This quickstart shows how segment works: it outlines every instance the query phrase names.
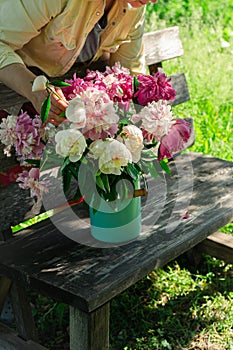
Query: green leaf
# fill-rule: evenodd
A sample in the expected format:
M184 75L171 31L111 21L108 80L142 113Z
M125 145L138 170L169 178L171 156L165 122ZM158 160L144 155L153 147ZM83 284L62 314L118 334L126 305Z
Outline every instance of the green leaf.
M136 169L134 165L129 163L126 168L127 173L128 173L133 180L137 180L138 177L140 173L138 169L137 168Z
M170 169L167 161L163 160L159 162L161 163L160 164L162 168L166 173L170 175L171 174L171 170Z
M80 164L75 164L75 165L72 163L69 164L69 169L73 176L78 182L79 180L78 173Z
M70 163L69 157L66 157L61 168L62 171L66 170L65 169Z
M49 112L51 107L51 103L50 94L49 94L44 101L41 108L41 117L42 123L45 123L47 120Z
M29 164L34 165L34 166L39 168L40 166L40 160L38 159L25 159L25 161Z
M72 177L72 173L67 169L65 169L62 174L63 176L63 188L65 193L67 192L70 186Z
M103 182L100 176L96 176L96 185L105 192L107 192L107 191Z
M124 181L127 179L122 179L122 182L121 180L118 186L118 195L121 200L124 199L128 198L129 194L129 191L128 182ZM133 194L132 192L131 194Z
M51 85L58 87L62 87L60 88L65 87L71 86L71 84L61 81L54 81L50 83L52 84Z
M156 168L152 162L149 162L148 165L148 169L152 177L156 180L158 176L158 172L157 172Z
M155 156L154 152L150 149L143 149L142 152L142 159L145 161L150 161L154 160L156 156Z
M120 126L121 124L126 125L130 124L129 123L129 119L128 118L124 118L120 120L119 121Z
M66 116L65 111L63 112L62 113L57 116L59 117L65 117Z
M109 178L107 174L103 174L102 179L105 189L106 187L107 192L111 192L111 190L109 182Z
M133 83L134 88L134 92L136 92L139 84L138 80L136 76L134 76Z

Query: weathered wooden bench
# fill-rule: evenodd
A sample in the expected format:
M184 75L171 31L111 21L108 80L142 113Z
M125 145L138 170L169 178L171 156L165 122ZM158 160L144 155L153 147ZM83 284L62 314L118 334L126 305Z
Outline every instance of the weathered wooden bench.
M13 183L1 188L0 198L1 208L1 229L2 239L0 247L0 310L6 295L10 290L12 303L15 311L17 334L0 327L0 349L44 349L44 347L35 343L37 338L28 298L28 291L32 289L70 306L70 350L103 350L109 348L109 324L110 302L113 298L149 273L195 247L199 250L209 242L209 237L233 219L233 202L232 198L233 182L233 163L197 153L187 153L176 157L170 163L173 176L164 178L155 183L149 181L150 194L143 204L143 234L136 240L123 246L108 248L98 248L80 244L66 237L54 224L56 217L52 220L48 219L19 232L12 237L10 226L22 221L32 204L27 192L19 189L17 184ZM155 71L162 61L176 57L183 54L178 27L145 34L146 59L151 72ZM174 75L172 80L177 91L177 97L173 105L189 100L189 96L184 74ZM78 226L78 219L68 226L74 235L86 237L87 243L90 236L88 225L88 218L84 218L84 226ZM17 164L13 160L7 159L1 155L2 169L6 170ZM58 214L57 218L65 224L67 215L67 209ZM186 219L182 218L187 210L189 214ZM159 215L155 214L160 211L162 201L164 205Z

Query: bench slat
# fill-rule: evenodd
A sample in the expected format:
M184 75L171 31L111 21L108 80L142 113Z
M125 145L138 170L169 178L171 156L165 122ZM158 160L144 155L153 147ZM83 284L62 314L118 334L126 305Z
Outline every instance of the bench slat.
M179 34L179 26L175 26L164 29L148 33L144 33L143 38L145 53L146 63L148 66L154 64L178 57L183 55L184 53L181 40Z
M175 100L170 102L171 105L174 106L190 100L190 96L186 79L184 73L178 73L180 74L172 75L171 78L171 82L172 86L176 91L176 95Z
M48 349L30 340L29 341L25 341L17 336L17 334L10 328L2 323L0 323L0 349L3 350L48 350Z
M198 253L203 253L217 258L223 260L228 263L233 264L233 236L226 234L222 232L215 232L197 246Z

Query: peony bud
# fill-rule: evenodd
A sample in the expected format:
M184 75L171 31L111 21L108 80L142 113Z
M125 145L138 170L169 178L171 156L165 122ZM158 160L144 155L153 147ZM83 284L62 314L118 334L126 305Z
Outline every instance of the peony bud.
M45 91L47 87L48 80L45 76L41 75L39 76L37 76L34 80L32 86L32 90L33 92L40 91Z

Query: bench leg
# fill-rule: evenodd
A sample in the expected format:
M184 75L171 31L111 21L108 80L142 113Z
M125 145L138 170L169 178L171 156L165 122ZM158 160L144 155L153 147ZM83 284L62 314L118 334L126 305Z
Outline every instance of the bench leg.
M30 302L24 285L13 283L10 290L10 298L12 305L15 317L17 330L19 336L25 340L33 340L37 341L38 339L37 333L34 321L32 314Z
M90 313L86 313L74 307L70 306L70 350L109 350L109 319L110 309L109 302L100 308Z
M0 316L5 301L10 289L11 284L11 280L5 277L0 277Z

